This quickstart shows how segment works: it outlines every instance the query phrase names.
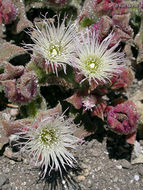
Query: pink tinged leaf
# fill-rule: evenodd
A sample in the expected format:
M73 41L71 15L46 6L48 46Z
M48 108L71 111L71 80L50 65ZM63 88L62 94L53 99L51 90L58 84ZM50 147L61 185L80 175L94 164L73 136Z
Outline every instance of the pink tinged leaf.
M62 114L62 107L60 103L59 102L57 106L53 108L48 110L49 111L49 115L53 115L59 113L57 114Z
M15 34L20 33L22 31L26 28L31 27L33 27L33 24L27 19L25 10L24 1L22 0L16 0L16 4L18 8L19 12L19 17L18 22L16 26L15 31L12 32Z
M64 87L68 90L70 89L74 89L74 85L70 82L69 82L63 78L62 77L52 76L50 78L49 76L44 84L44 86L56 85L60 85Z
M11 100L12 100L17 97L16 81L14 78L13 80L9 80L3 81L0 83L5 87L6 95L10 101Z
M114 3L110 1L106 0L104 0L102 5L102 9L105 11L110 11L108 10L112 11L114 6Z
M126 142L130 144L134 144L136 139L136 131L131 134L126 136Z
M30 119L28 120L23 120L11 121L7 121L3 120L1 121L2 127L3 131L4 130L7 137L18 132L28 129L27 128L26 126L29 126L31 124L31 120Z
M80 15L79 20L80 22L86 17L92 18L96 16L94 12L94 5L92 4L94 4L93 0L85 0L82 10L81 14Z
M14 66L11 64L7 62L5 65L5 73L7 73L8 74L10 79L15 79L13 78L17 77L21 76L24 72L24 66Z
M112 83L111 89L115 89L114 90L121 88L128 88L131 84L134 78L134 76L133 71L129 68L124 68L120 69L121 71L121 73L116 76L113 77L111 81Z
M134 41L138 49L137 64L141 63L142 61L143 63L143 39L142 41L143 37L143 31L142 33L143 29L143 21L141 23L140 29L137 35L136 36ZM143 18L141 19L143 20Z
M66 99L66 101L72 104L76 109L80 109L82 106L82 98L80 94L78 93L80 92L76 92L75 94L70 97Z
M91 116L96 116L102 119L103 121L104 119L104 113L107 106L107 102L106 101L102 101L102 102L96 105L94 109L91 113Z
M98 81L100 80L96 79L96 83L93 79L91 82L88 90L91 91L95 90L96 89L101 85L102 85L106 84L102 81Z
M27 72L29 73L24 73L17 81L17 85L18 93L20 93L25 98L29 100L33 99L37 94L37 81L36 76L34 72Z
M6 91L6 95L11 102L20 103L20 104L27 103L32 100L36 97L38 93L38 89L36 75L32 72L27 72L29 73L24 73L20 78L16 80L17 79L1 81L1 84L5 87Z
M107 106L104 113L105 115L106 117L108 113L113 107L114 106Z
M108 92L107 88L103 86L99 86L96 88L96 92L99 96L103 96L107 94Z
M85 78L84 75L83 75L76 69L74 69L74 78L75 82L79 83Z
M110 47L111 47L117 43L121 40L121 41L125 41L131 39L133 36L133 31L129 24L129 18L130 18L128 14L123 14L125 15L114 15L112 19L108 16L106 15L102 16L99 22L91 27L91 31L95 31L97 35L97 31L99 36L100 37L98 37L100 41L104 39L111 31L111 27L112 28L114 32L113 35L112 40L109 46Z
M6 80L13 79L22 75L24 71L24 66L14 66L8 62L5 62L5 69L3 74L0 74L0 79L1 81Z
M114 31L114 33L110 44L109 47L112 47L113 46L120 41L126 42L127 40L132 39L132 36L131 36L119 28L115 28Z
M62 107L60 103L57 103L59 104L55 107L51 109L49 109L45 111L41 111L40 114L37 115L36 120L33 124L33 126L32 124L33 128L37 128L39 123L50 117L53 118L58 114L60 114L61 116L62 112Z
M137 129L137 122L140 116L139 115L137 112L135 105L133 102L128 100L128 101L125 102L114 107L112 107L107 114L107 121L109 125L111 130L118 134L123 135L123 134L126 135L130 134L136 131Z
M113 22L111 18L105 15L105 17L104 15L100 21L101 23L100 30L100 34L101 38L102 38L108 35L110 31L111 27L113 24Z
M105 15L103 16L102 16L100 20L95 24L93 24L90 28L91 31L94 35L94 33L98 34L98 40L100 41L104 40L102 39L109 34L112 26L113 24L113 22L111 18Z
M123 14L128 12L127 6L126 6L125 2L121 0L119 1L114 1L104 0L100 1L102 0L97 0L94 7L95 11L99 14L100 12L100 15L107 14L111 16L112 15L117 14L115 15L119 14L117 15Z
M88 11L86 10L84 10L80 16L79 19L79 24L84 18L85 17L89 16L88 15Z
M87 131L84 127L85 126L80 126L82 127L79 127L75 130L74 135L75 136L81 139L83 139L88 136L94 133L94 132Z
M130 27L129 22L130 18L130 14L125 14L121 15L114 15L112 19L114 24L120 27L121 30L125 32L125 33L129 35L130 38L132 38L134 34L133 31L134 30Z
M13 44L7 42L3 43L0 47L0 65L3 64L4 61L8 61L14 57L19 55L27 53L26 52L26 50L21 47L19 47Z

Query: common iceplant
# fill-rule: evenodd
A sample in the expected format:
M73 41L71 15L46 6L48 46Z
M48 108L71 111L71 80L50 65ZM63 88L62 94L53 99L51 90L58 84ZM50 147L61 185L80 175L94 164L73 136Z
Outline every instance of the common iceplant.
M75 159L70 150L77 147L82 138L96 131L99 120L108 125L108 129L120 135L124 135L128 138L137 132L137 127L139 116L133 102L127 101L121 97L113 100L112 97L120 96L127 88L131 83L134 77L132 70L125 66L126 55L122 51L122 44L119 42L125 42L134 36L133 31L129 24L129 15L126 7L123 11L119 8L115 10L115 4L119 5L124 1L109 1L95 0L85 1L83 8L77 20L68 21L66 17L62 20L60 15L51 19L46 18L48 14L38 23L29 21L26 16L23 1L7 1L0 0L0 21L5 24L9 24L13 21L15 28L11 31L16 34L28 27L32 28L28 32L30 39L27 43L23 43L24 48L15 45L4 41L1 47L1 53L5 48L4 56L0 56L0 84L8 99L8 101L17 106L20 111L19 116L23 118L15 121L2 121L2 126L7 136L14 134L18 135L19 139L23 139L21 150L29 154L32 164L41 168L43 172L43 178L53 170L59 170L62 177L62 168L66 169L66 165L74 167ZM30 60L25 66L8 62L17 55L27 53L30 52ZM48 1L39 1L39 4L53 7L53 5L66 8L75 1ZM54 107L60 101L64 111L68 107L68 112L66 117L62 112L56 112ZM4 14L2 6L6 2L11 2L8 14ZM25 1L31 5L29 9L33 7L34 1ZM33 116L30 111L35 109ZM54 100L54 105L49 101ZM75 123L80 123L78 127ZM3 41L7 38L1 38ZM18 144L22 143L18 140Z

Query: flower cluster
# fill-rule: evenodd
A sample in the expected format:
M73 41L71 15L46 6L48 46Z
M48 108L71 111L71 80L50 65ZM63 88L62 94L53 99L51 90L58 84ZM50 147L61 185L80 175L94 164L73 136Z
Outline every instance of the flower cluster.
M41 57L45 60L44 63L44 69L45 67L47 72L51 67L53 72L55 72L58 76L58 69L62 67L66 73L66 66L69 65L73 67L77 70L79 75L80 73L84 77L81 83L86 80L89 81L89 85L93 80L97 83L105 83L113 77L117 73L119 73L121 67L123 67L123 61L124 55L119 52L115 52L115 50L119 44L118 43L110 48L109 49L109 44L110 44L113 36L112 34L108 35L102 42L99 42L98 37L95 33L91 35L90 29L85 30L85 34L82 32L78 33L75 25L70 25L65 26L65 19L60 26L59 22L57 28L55 27L54 22L50 23L50 21L44 20L44 25L41 30L37 25L33 28L34 34L30 36L35 44L25 44L25 47L33 51L33 55ZM43 66L43 63L40 65Z

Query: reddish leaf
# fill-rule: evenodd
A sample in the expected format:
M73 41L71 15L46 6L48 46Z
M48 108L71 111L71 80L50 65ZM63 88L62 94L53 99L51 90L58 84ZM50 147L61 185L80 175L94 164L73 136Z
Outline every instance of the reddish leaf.
M82 101L81 97L77 91L75 94L70 97L66 99L66 101L72 104L76 109L80 109L82 106Z
M134 143L136 139L136 131L131 134L126 136L126 139L127 143L131 144L135 144Z
M4 61L8 61L14 57L19 55L27 53L26 52L26 50L21 47L19 47L13 44L6 42L4 43L0 46L0 66Z
M102 102L96 105L94 109L91 113L91 116L96 116L102 119L103 121L104 119L104 113L107 106L107 102L106 101L102 101Z

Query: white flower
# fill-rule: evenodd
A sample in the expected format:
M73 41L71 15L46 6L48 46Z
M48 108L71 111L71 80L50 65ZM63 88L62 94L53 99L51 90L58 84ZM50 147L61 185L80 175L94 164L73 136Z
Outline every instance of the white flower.
M95 81L98 85L101 81L101 83L105 83L114 75L119 72L119 68L123 67L122 62L123 64L123 60L124 54L119 52L114 52L114 51L117 47L119 44L114 45L113 47L109 48L108 47L111 42L112 38L112 34L108 35L100 44L94 33L91 37L89 30L87 29L85 34L84 35L81 31L81 38L77 39L76 38L75 44L76 42L76 49L77 57L73 58L74 66L79 70L79 74L81 74L85 76L85 77L81 82L85 81L83 80L88 80L91 85L91 81Z
M33 124L22 132L21 133L17 133L20 137L24 139L28 139L28 141L24 141L21 151L24 152L28 153L32 163L36 166L43 168L43 177L45 177L48 168L49 169L50 168L49 174L52 169L59 170L62 175L61 167L62 165L65 170L65 165L67 165L71 167L74 167L73 161L75 161L74 157L73 156L69 151L69 149L75 148L80 139L74 136L73 133L74 133L76 128L71 118L65 119L63 115L55 114L57 115L51 116L47 116L46 112L42 112L36 119Z
M33 51L34 55L37 55L45 59L45 62L46 66L51 66L53 72L57 74L57 68L62 66L64 70L65 73L66 71L66 64L71 65L71 57L75 55L74 37L77 35L75 24L71 24L70 21L66 27L65 21L65 17L60 25L60 19L58 16L58 22L57 27L55 27L54 23L55 22L50 20L46 19L43 20L43 25L41 28L37 25L35 23L35 27L33 27L33 35L30 34L31 38L35 44L27 44L23 45L28 49Z

